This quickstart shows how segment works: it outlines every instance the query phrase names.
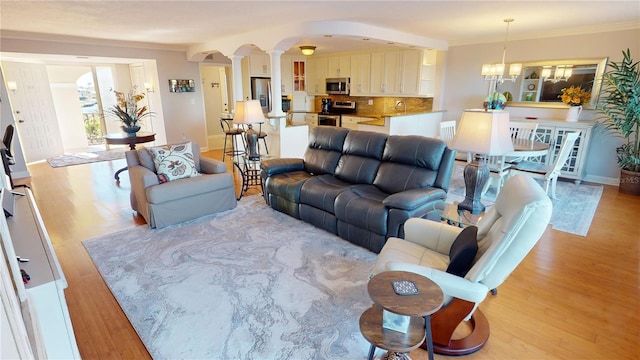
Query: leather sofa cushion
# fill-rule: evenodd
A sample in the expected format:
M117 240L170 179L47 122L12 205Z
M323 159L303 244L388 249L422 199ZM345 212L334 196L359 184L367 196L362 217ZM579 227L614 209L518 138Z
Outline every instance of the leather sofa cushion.
M330 127L318 127L311 132L309 139L309 144L304 156L305 170L310 173L315 175L324 174L334 174L335 169L342 152L343 145L349 129L336 128Z
M335 215L340 220L360 228L382 235L387 235L387 222L388 212L382 201L389 195L382 192L372 185L355 185L348 190L341 193L337 196L335 203Z
M446 148L446 144L438 139L412 135L407 136L390 136L387 140L382 160L386 162L391 162L400 163L436 171L439 169L442 158Z
M379 133L360 131L352 131L347 134L343 148L343 154L338 163L336 168L335 175L342 180L355 184L371 184L375 178L385 146L387 135Z
M395 193L416 188L433 186L437 179L441 161L446 149L446 144L440 140L418 136L390 136L387 141L383 156L383 160L373 183L385 193Z
M334 176L330 175L319 175L311 178L302 185L300 196L300 203L310 205L316 208L321 209L332 214L335 214L334 206L335 204L335 198L342 192L354 185L347 182L342 181Z
M287 172L274 175L268 178L264 184L265 190L268 193L295 203L300 203L300 192L302 185L312 177L310 174L304 171L295 171L293 172Z

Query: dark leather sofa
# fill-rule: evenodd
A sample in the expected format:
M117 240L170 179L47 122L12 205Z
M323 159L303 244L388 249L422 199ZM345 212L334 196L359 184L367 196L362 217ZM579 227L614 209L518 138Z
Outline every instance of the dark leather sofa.
M391 136L379 133L351 130L343 128L322 126L313 129L310 135L309 144L303 159L283 158L262 161L261 171L265 201L273 208L330 232L378 254L389 237L404 237L403 224L407 219L415 217L439 220L444 207L455 157L455 151L448 148L445 143L437 139L418 136Z

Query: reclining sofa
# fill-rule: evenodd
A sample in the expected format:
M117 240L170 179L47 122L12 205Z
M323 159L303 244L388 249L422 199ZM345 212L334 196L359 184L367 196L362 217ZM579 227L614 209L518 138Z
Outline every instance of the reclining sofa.
M456 152L448 148L445 143L437 139L418 136L391 136L379 133L351 130L343 128L322 126L313 129L310 135L309 144L303 159L285 158L266 160L261 163L261 174L265 201L272 208L335 234L346 240L379 254L388 237L404 237L403 225L406 220L413 217L439 220L444 208Z

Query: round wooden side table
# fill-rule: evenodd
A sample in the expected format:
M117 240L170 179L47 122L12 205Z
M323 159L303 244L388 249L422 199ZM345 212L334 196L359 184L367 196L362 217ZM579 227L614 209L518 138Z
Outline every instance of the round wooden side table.
M404 359L408 358L405 354L417 348L426 341L428 347L429 359L433 360L433 349L430 319L431 315L441 308L443 301L443 293L439 286L429 279L423 276L414 273L402 271L387 271L376 275L368 282L368 293L375 304L360 316L360 329L363 335L371 344L368 359L372 360L376 347L389 351L383 358L388 359ZM407 334L382 327L383 310L396 314L410 317L409 329ZM414 283L419 292L413 295L397 295L393 288L393 281L409 280Z

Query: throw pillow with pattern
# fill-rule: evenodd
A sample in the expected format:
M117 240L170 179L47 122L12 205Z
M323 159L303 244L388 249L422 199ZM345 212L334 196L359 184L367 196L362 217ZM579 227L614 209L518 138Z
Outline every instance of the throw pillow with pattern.
M200 175L196 169L193 155L191 142L182 144L167 145L147 148L152 156L157 174L160 182L163 183L170 181Z

